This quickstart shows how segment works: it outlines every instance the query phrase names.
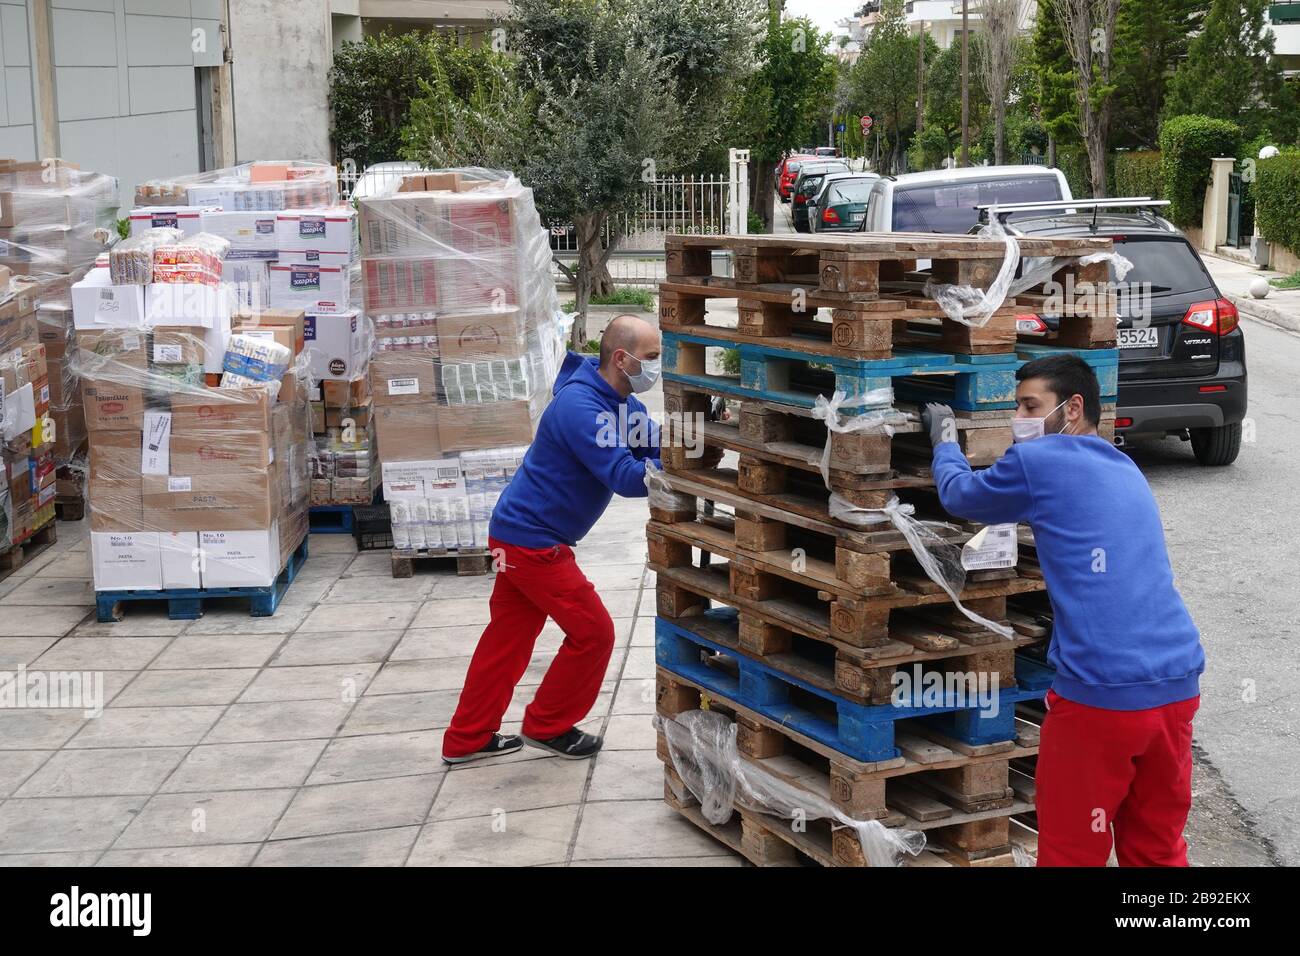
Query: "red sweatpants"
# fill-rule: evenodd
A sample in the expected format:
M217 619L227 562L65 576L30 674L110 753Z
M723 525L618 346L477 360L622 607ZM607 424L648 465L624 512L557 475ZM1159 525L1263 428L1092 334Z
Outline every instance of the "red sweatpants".
M615 638L613 623L594 587L577 566L572 549L563 544L544 549L521 548L489 537L489 546L499 557L497 575L490 603L491 620L477 644L455 714L443 740L443 754L460 757L482 748L499 729L517 684L529 665L535 643L548 617L554 619L566 636L524 716L522 733L535 739L549 739L568 731L587 715L595 701L611 655Z
M1120 866L1187 866L1187 846L1182 834L1191 807L1192 721L1200 696L1154 708L1135 711L1102 709L1070 701L1049 690L1047 697L1048 712L1042 728L1036 775L1036 805L1039 830L1037 866L1105 866L1112 848L1112 826L1117 859Z

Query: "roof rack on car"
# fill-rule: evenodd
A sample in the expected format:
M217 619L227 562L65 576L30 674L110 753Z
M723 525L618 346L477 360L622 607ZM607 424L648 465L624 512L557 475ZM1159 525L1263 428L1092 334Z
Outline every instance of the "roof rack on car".
M1169 200L1156 200L1149 197L1123 197L1115 198L1084 200L1060 200L1002 204L990 204L978 205L974 207L979 213L979 222L987 222L990 210L996 211L999 221L1005 224L1007 216L1017 212L1046 211L1061 209L1076 211L1084 211L1091 210L1093 214L1092 228L1096 229L1097 213L1103 209L1129 208L1142 210L1153 217L1152 209L1169 205Z

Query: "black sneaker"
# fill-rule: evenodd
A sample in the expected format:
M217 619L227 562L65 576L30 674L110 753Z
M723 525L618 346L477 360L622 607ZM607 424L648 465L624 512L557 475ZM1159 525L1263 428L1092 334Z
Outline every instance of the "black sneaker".
M450 757L444 755L442 759L443 763L452 765L465 763L480 759L511 753L522 749L523 741L518 735L505 735L494 733L492 739L482 748L472 753L460 756Z
M524 735L522 738L523 742L535 748L547 751L563 758L575 760L591 758L601 749L603 742L601 737L579 731L576 727L556 737L545 740L537 740Z

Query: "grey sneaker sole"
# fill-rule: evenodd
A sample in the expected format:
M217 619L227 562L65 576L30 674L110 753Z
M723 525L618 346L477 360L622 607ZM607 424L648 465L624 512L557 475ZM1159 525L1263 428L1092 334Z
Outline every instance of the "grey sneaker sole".
M527 745L554 755L563 759L574 760L580 760L589 759L595 756L603 745L603 739L600 746L590 753L578 755L570 754L563 752L552 747L541 741L536 740L527 736L522 736L523 743Z

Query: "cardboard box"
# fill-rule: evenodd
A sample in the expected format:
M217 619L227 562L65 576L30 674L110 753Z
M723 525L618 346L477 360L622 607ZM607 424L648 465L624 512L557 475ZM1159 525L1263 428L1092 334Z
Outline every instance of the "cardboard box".
M305 348L309 355L312 374L317 379L350 379L363 373L369 356L361 315L355 310L333 314L314 314L305 317Z
M440 359L444 363L520 358L526 355L528 350L525 322L522 311L516 307L508 307L503 309L439 314L436 320L436 329Z
M280 560L281 550L277 527L268 529L255 529L235 531L199 531L198 538L203 557L203 571L204 587L209 588L267 586L274 582L282 566Z
M282 345L293 354L297 354L297 332L293 326L259 323L246 325L236 324L232 329L232 334L240 334L256 339L270 340Z
M71 299L76 329L100 329L113 326L138 328L145 324L145 286L135 285L112 285L108 268L94 268L81 280L71 286Z
M171 475L247 475L252 477L267 472L274 459L271 434L246 431L230 433L221 428L205 433L172 434L169 442L170 470Z
M311 429L314 434L320 434L326 432L325 417L325 409L323 401L314 401L310 403L311 417Z
M196 589L203 586L201 574L202 564L197 532L186 531L182 532L159 532L159 540L162 587L166 589Z
M477 449L531 444L534 437L540 413L536 412L532 403L527 401L511 401L472 405L444 406L438 407L438 421L439 435L443 450L448 453Z
M136 386L116 384L112 382L83 380L82 396L87 430L93 435L98 431L117 430L138 430L142 427L145 402L143 389Z
M0 404L0 410L4 415L4 426L0 436L5 442L10 442L25 434L29 434L36 425L38 414L33 385L29 383L19 386L11 387L7 385L0 386L0 396L3 400Z
M206 360L205 336L194 328L182 327L159 327L154 329L150 337L148 356L150 364L175 365L202 365Z
M29 187L56 189L66 188L76 180L80 167L76 164L57 158L48 158L37 161L17 161L10 159L0 159L0 189L10 190L18 188Z
M436 460L444 457L440 436L438 414L440 410L432 401L420 404L382 406L375 408L376 438L379 454L385 463L407 460Z
M295 330L295 344L293 348L296 355L305 349L305 338L306 318L303 309L284 309L262 308L250 310L241 309L232 316L232 326L255 327L261 324L280 326L285 325L292 326Z
M438 395L437 366L432 351L404 351L378 352L372 358L370 364L370 386L375 407L432 403Z
M311 253L303 253L293 257L284 257L269 267L270 273L269 304L275 309L297 309L312 313L338 313L348 310L350 297L350 274L348 264L325 263Z
M367 428L372 417L372 401L368 400L364 403L347 408L325 408L325 428L343 428L345 422L350 422L358 430ZM410 406L396 406L401 408L412 407Z
M78 329L74 335L74 342L77 349L84 353L77 358L83 375L93 376L97 368L115 375L124 376L131 374L123 366L143 372L147 370L149 354L148 347L149 334L143 330L101 327L97 329Z
M265 389L242 390L209 388L200 393L178 392L171 394L172 435L194 433L216 434L215 429L226 429L239 432L251 431L269 434L271 426L270 411L273 405Z
M345 263L351 254L355 216L355 211L349 205L330 208L284 210L276 215L276 241L281 254L314 251L321 253L325 261Z
M158 531L179 531L193 529L224 531L251 530L268 526L273 518L273 484L269 470L258 473L238 473L158 476L145 474L142 479L145 526Z
M438 272L439 260L435 258L385 258L362 258L362 272L364 309L368 313L437 309L440 301Z
M219 212L214 207L183 206L159 206L143 207L132 209L128 215L132 237L136 236L155 228L178 228L186 235L195 235L204 231L204 213Z
M273 260L278 258L278 242L275 212L264 210L217 210L207 209L201 215L202 231L225 238L232 245L226 260Z
M92 532L90 536L92 571L95 590L156 590L162 588L162 569L159 536L156 532Z
M363 376L344 381L338 380L327 380L320 383L321 387L323 403L326 408L348 408L363 404L371 399L372 395L369 379Z

